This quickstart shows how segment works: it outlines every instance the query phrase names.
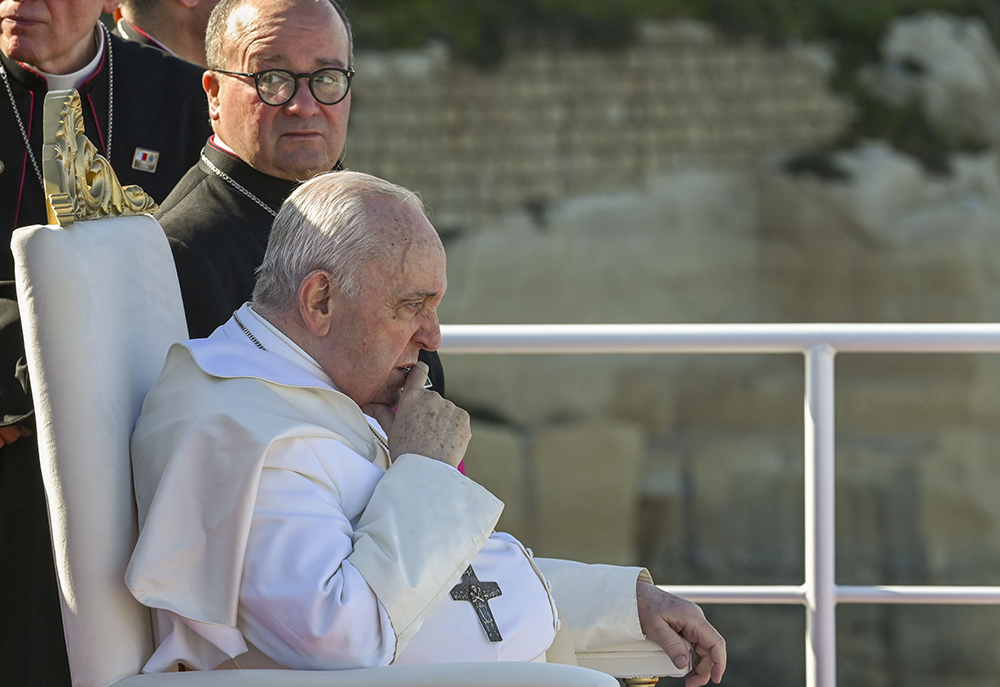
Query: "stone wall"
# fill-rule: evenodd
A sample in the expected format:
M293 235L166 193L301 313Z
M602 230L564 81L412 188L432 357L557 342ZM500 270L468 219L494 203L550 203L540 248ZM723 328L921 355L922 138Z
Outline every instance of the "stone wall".
M754 41L729 43L698 24L646 27L638 46L618 52L527 51L514 53L498 67L486 71L453 62L442 48L402 54L358 54L346 164L421 190L441 230L471 229L511 209L535 208L555 200L597 192L634 189L650 173L692 166L743 165L773 147L808 146L828 139L843 127L851 109L827 91L821 54L806 49L773 51Z
M639 46L617 53L519 53L489 72L453 63L440 48L406 55L359 55L347 164L420 190L449 252L449 291L440 312L444 323L843 322L993 322L1000 316L1000 172L994 150L955 157L950 177L929 175L917 162L876 141L833 157L844 178L834 182L785 171L790 153L827 142L847 125L852 108L828 91L822 52L724 40L701 26L648 27ZM508 504L500 526L525 539L538 554L647 565L664 584L801 584L803 577L803 361L799 356L444 356L449 395L476 417L466 469ZM997 356L853 355L837 359L837 581L842 584L1000 584L1000 361ZM994 685L1000 670L1000 612L992 608L842 607L838 612L841 685ZM730 643L729 684L789 686L804 684L804 612L795 607L717 606L706 609Z

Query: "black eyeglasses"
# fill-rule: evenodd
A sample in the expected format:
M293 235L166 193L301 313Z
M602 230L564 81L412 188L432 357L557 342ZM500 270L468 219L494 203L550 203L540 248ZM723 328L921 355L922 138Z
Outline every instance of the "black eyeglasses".
M312 73L296 73L281 69L270 69L254 73L247 73L217 69L212 70L220 73L253 78L258 95L266 105L279 106L286 104L296 95L299 85L299 79L308 78L309 88L314 98L322 104L333 105L343 100L349 91L351 80L355 73L353 70L330 67L318 70Z

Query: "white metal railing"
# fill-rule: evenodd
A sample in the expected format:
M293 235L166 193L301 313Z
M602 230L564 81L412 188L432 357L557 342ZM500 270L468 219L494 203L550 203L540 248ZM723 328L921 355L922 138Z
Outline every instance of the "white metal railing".
M803 604L807 610L806 669L807 687L836 687L836 604L1000 604L1000 587L844 586L835 584L834 480L834 359L837 353L1000 353L1000 324L740 324L730 325L443 325L441 352L451 354L517 353L522 354L720 353L725 354L802 353L805 359L805 580L801 586L669 586L670 591L700 603Z

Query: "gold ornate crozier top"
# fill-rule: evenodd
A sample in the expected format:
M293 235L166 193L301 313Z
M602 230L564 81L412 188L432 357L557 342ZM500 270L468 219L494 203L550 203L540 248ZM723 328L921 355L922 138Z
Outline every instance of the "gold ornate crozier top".
M49 223L64 226L76 221L150 213L158 211L157 203L137 185L122 187L109 161L98 153L96 148L85 136L82 106L78 91L70 89L47 93L44 105L44 137L42 153L42 165Z

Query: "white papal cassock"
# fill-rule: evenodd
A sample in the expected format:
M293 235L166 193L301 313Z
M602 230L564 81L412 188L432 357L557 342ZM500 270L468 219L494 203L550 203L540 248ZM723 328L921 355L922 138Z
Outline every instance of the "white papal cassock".
M390 467L381 427L338 391L318 363L246 305L210 337L173 346L161 376L146 400L131 445L141 534L125 578L136 599L156 610L156 650L144 669L155 673L182 664L199 669L223 667L284 667L306 669L340 669L404 663L543 659L560 627L557 608L562 612L576 650L641 639L635 600L636 578L650 580L645 570L535 558L513 537L493 531L503 504L482 487L444 463L414 454L401 455ZM504 640L490 643L471 603L448 595L471 563L479 580L499 583L501 595L488 601Z

